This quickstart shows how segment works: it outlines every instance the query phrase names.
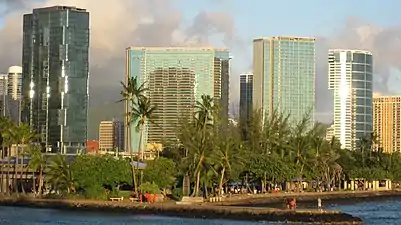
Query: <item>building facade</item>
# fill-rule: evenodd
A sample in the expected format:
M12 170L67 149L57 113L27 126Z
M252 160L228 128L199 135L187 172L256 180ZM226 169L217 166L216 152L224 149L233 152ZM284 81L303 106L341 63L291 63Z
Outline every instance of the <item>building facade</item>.
M334 136L340 141L342 148L353 150L357 148L360 140L365 137L369 136L373 132L372 115L372 81L373 61L371 52L356 50L350 50L334 49L329 51L328 63L329 69L328 88L334 92L334 117L333 122Z
M193 114L196 101L200 101L202 95L211 95L220 108L222 117L228 119L229 74L229 51L226 49L204 48L159 48L131 47L126 50L127 66L127 80L131 77L136 77L140 83L144 82L148 89L146 94L150 99L153 105L157 106L157 110L154 113L154 122L146 124L146 130L142 149L144 149L148 143L177 143L177 130L182 123L184 118L190 118ZM139 133L135 128L136 124L130 124L129 127L127 118L125 124L126 129L131 129L131 140L126 135L126 147L129 146L129 141L134 152L139 150ZM129 109L126 105L127 113ZM128 147L124 149L129 151Z
M385 153L401 152L401 96L373 96L373 123L374 133L376 136L379 146Z
M240 107L239 111L241 120L245 120L247 121L252 114L253 110L252 107L252 103L253 83L253 74L251 73L247 73L245 74L241 74L240 77Z
M124 151L124 145L125 131L124 122L120 121L114 121L114 148L115 148L119 151Z
M8 80L7 87L7 94L11 96L13 100L21 100L22 79L22 67L18 66L13 66L9 68L7 76Z
M14 66L9 68L8 73L0 75L0 101L1 109L0 115L8 118L15 123L18 124L20 123L21 113L21 84L21 72L22 68L18 66Z
M87 140L86 145L86 153L89 154L95 154L99 152L99 141L95 140Z
M110 151L114 150L114 140L115 136L114 131L114 121L101 121L99 125L99 150L106 151Z
M8 76L7 74L0 74L0 95L3 96L7 95L7 94Z
M314 125L315 97L315 77L316 73L315 56L315 38L301 37L283 37L260 38L253 41L253 108L257 110L262 110L264 116L273 115L273 112L282 113L286 115L290 114L290 122L293 124L298 122L306 116L310 116L310 127Z
M88 55L89 47L89 13L84 9L62 6L33 9L33 13L24 15L23 34L23 58L22 91L23 100L22 120L29 123L34 130L42 135L42 143L48 152L58 152L64 154L75 154L85 149L87 134L89 59Z

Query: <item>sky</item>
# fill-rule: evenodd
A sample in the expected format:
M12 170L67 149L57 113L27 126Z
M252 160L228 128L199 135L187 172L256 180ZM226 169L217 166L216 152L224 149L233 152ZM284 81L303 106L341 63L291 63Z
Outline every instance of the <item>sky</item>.
M119 96L119 82L124 76L124 51L126 46L205 46L228 47L234 57L230 82L230 106L232 114L238 111L239 87L239 74L252 70L252 38L284 35L299 36L313 36L317 38L316 51L317 70L316 79L317 120L331 123L333 98L331 92L327 90L327 49L332 48L350 48L368 50L374 54L374 91L384 94L401 94L401 59L401 12L401 1L391 0L338 0L334 1L308 0L299 1L293 0L254 0L250 1L236 0L117 0L110 1L100 0L0 0L0 71L6 72L8 66L21 64L21 21L22 13L29 13L33 7L56 5L73 5L87 9L91 14L91 50L90 55L91 87L91 107L97 119L90 119L90 126L98 125L98 120L121 116L116 111L98 110L108 108Z

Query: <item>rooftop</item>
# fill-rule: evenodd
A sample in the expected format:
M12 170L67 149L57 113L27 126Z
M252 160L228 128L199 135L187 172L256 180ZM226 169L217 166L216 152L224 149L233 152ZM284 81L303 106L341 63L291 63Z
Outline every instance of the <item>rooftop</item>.
M372 55L372 53L370 51L358 49L329 49L329 52L346 52L359 53L363 54Z
M33 9L33 12L44 12L61 11L65 11L67 10L79 12L86 12L86 9L78 8L74 6L51 6L49 7L37 8Z
M317 39L314 37L310 37L292 36L275 36L271 37L263 37L254 39L253 41L257 41L266 40L266 41L273 40L281 40L286 39L294 41L314 41Z
M156 50L175 51L179 51L194 50L198 50L211 51L209 50L218 51L229 51L229 49L228 48L224 48L206 47L143 47L131 46L133 47L128 47L127 50Z

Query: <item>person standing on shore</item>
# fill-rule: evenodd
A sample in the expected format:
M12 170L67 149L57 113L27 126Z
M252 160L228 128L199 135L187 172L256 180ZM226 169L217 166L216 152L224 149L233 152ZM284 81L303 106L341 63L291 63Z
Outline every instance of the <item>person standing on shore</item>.
M295 209L296 207L296 202L295 198L292 198L290 202L290 209Z
M322 211L322 201L320 197L317 199L317 203L318 211Z

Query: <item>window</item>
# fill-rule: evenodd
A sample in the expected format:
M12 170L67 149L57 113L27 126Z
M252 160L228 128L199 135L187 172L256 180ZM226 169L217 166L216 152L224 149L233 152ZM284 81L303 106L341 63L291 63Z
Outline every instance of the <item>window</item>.
M352 71L358 71L365 72L365 65L363 64L352 64Z
M365 73L355 72L353 72L352 76L353 80L360 80L364 81L365 79ZM354 68L353 70L355 71Z

